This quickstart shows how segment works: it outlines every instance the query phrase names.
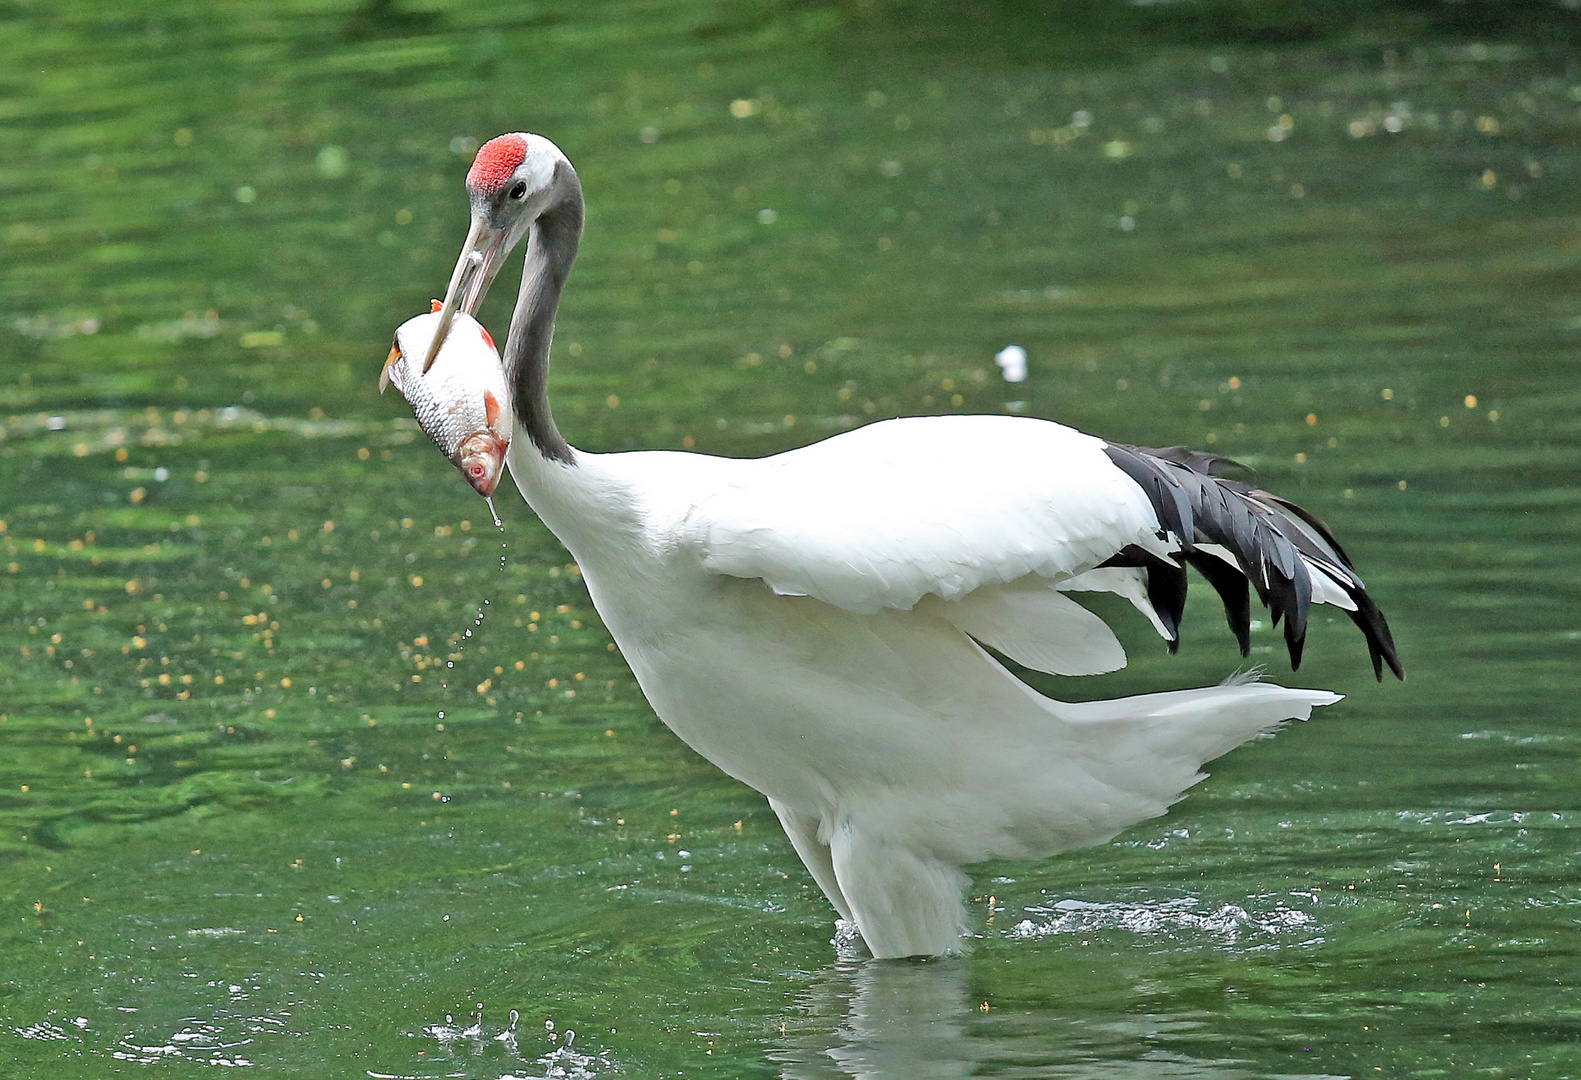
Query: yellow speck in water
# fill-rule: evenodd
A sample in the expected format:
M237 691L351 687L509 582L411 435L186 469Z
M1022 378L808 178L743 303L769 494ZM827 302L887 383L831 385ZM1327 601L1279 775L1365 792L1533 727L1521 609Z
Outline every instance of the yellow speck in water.
M1397 484L1397 488L1402 491L1406 490L1408 486L1408 481L1401 479Z
M1303 452L1297 452L1294 457L1295 463L1302 464L1307 461L1307 455Z
M1305 418L1305 422L1307 426L1312 427L1316 426L1318 422L1318 416L1314 413L1308 413Z
M415 588L423 586L423 578L419 575L413 575L410 579L411 586Z
M1450 420L1448 416L1441 416L1439 420L1439 426L1445 428L1449 427Z
M1237 390L1241 388L1242 384L1242 380L1237 376L1231 376L1228 381L1228 387L1232 390Z
M1485 169L1482 173L1480 179L1481 186L1486 189L1490 189L1496 186L1497 182L1497 175L1495 171L1491 169Z
M678 808L672 808L669 812L670 816L678 816L679 812Z
M606 406L611 409L614 409L619 407L621 400L619 396L615 394L609 394L606 399Z
M1394 399L1394 389L1386 388L1381 391L1381 398L1386 401Z
M292 680L288 677L280 679L280 687L289 689L292 685Z
M1476 409L1479 401L1475 395L1466 395L1464 399L1464 406L1468 409Z
M1488 417L1489 421L1496 422L1499 420L1499 411L1495 409L1488 412Z

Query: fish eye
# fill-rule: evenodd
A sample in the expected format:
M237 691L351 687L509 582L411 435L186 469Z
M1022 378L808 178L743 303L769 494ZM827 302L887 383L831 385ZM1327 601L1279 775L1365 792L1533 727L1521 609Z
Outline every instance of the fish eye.
M510 189L509 196L511 199L518 200L524 198L527 191L527 186L524 181L519 181Z

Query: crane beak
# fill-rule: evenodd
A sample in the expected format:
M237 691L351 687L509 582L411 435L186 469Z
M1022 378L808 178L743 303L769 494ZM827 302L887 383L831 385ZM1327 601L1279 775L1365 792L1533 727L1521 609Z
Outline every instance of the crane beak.
M472 316L481 303L508 253L509 230L495 229L484 218L473 216L467 237L447 288L434 334L421 368L425 374L433 363L449 331L457 310Z

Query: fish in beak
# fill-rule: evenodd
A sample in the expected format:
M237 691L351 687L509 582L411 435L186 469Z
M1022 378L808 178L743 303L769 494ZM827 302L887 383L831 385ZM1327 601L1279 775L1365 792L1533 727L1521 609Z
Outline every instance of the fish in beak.
M439 341L445 305L436 300L430 312L407 321L399 328L381 374L380 391L393 384L412 407L421 428L481 495L491 497L500 479L515 423L501 359L487 330L467 312L452 312L444 342ZM422 370L411 360L432 354L434 360Z

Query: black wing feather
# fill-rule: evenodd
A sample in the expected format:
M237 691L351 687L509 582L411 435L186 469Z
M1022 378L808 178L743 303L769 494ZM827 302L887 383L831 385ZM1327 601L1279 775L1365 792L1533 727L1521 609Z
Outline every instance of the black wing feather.
M1321 520L1290 501L1223 475L1227 470L1245 468L1229 459L1180 447L1146 448L1111 443L1105 447L1109 459L1139 486L1152 504L1163 534L1181 545L1177 563L1130 547L1105 564L1145 567L1149 597L1170 635L1170 652L1178 648L1178 626L1183 613L1186 581L1183 564L1190 564L1206 577L1224 601L1227 619L1245 655L1249 648L1249 584L1270 612L1275 627L1282 623L1293 670L1300 667L1309 620L1314 568L1337 584L1357 606L1348 613L1366 639L1376 675L1381 681L1384 663L1400 679L1404 674L1388 625L1339 543ZM1214 553L1198 550L1205 544L1218 545L1236 561L1240 575Z

